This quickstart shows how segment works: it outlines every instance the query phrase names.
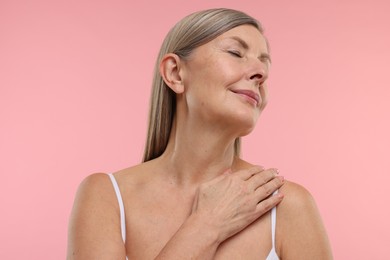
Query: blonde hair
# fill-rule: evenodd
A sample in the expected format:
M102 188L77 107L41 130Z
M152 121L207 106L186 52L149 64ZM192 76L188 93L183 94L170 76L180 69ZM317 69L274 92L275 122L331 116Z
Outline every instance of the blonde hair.
M175 93L166 85L159 72L159 67L162 57L168 53L174 53L184 60L196 48L214 39L225 32L235 27L246 24L254 26L263 34L263 30L260 23L255 19L240 11L222 8L201 11L191 14L179 21L169 32L165 38L161 47L155 66L152 87L152 93L150 103L148 132L145 149L143 158L143 162L151 160L160 156L166 149L169 139L176 108L176 100ZM235 156L239 156L240 152L240 138L236 138L234 145Z

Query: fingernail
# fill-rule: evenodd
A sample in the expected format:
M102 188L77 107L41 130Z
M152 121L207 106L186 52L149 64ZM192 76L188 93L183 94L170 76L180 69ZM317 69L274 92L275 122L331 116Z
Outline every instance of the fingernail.
M278 177L283 184L284 182L284 176L278 176Z
M256 166L259 170L260 171L264 171L265 168L263 166L257 165Z

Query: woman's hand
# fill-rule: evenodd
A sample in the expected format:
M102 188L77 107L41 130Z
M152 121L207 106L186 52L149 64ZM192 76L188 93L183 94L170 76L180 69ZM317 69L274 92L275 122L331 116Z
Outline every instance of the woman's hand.
M275 195L272 195L274 191L281 187L284 181L282 176L277 176L277 169L269 169L265 170L258 166L235 172L229 170L212 180L203 184L198 188L193 205L192 214L206 224L208 228L216 229L218 236L218 242L220 243L242 230L265 213L282 201L283 195L279 193Z
M249 169L242 170L235 172L227 171L221 175L210 181L200 185L196 192L191 214L175 234L168 242L156 258L157 259L213 259L218 247L223 241L239 232L283 200L283 194L272 195L274 191L283 185L283 177L277 177L277 169L264 169L257 166Z

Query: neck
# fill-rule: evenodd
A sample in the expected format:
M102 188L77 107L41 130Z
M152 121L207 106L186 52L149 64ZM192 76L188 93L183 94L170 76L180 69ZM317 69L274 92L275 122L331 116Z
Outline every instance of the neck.
M215 129L206 129L199 127L195 128L188 124L180 124L181 128L177 128L178 124L174 122L169 141L166 149L160 159L163 164L164 172L170 176L167 177L177 185L196 185L216 177L232 167L236 159L234 153L234 146L235 136L222 135L224 131L215 131Z

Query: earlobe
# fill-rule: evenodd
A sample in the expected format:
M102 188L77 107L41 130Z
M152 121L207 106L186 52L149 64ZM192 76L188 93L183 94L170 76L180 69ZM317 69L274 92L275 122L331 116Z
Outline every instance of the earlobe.
M164 56L161 60L159 70L160 68L160 74L167 85L170 88L176 93L178 94L183 93L184 89L184 87L181 76L180 75L180 69L181 61L179 56L175 54L171 53L169 53Z

